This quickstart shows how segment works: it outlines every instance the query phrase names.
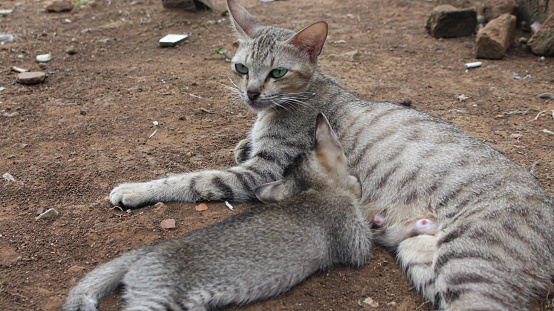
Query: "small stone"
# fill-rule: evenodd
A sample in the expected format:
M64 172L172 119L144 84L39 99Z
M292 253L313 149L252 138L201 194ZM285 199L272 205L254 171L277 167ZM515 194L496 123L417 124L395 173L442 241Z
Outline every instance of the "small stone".
M477 24L477 15L476 10L472 8L459 10L450 5L442 5L435 8L430 15L425 26L430 35L436 38L444 38L468 36L474 34Z
M44 82L46 75L44 72L24 72L19 74L17 78L17 82L28 85L37 84Z
M548 135L554 136L554 132L551 131L547 129L545 129L541 130L545 133L550 134Z
M465 64L466 68L470 69L471 68L475 68L480 67L482 66L482 62L470 62L472 63L467 63Z
M379 306L379 303L374 301L371 297L369 297L365 299L364 298L363 303L367 305L375 308Z
M162 221L161 220L160 226L161 228L168 229L172 229L176 227L174 219L166 219Z
M22 68L14 66L12 66L11 69L13 71L21 73L26 72L29 70Z
M197 211L204 211L208 209L208 206L204 203L202 203L198 205L195 207L196 212Z
M52 56L50 53L48 54L37 55L36 60L38 62L40 62L44 63L50 61L52 57Z
M18 116L19 114L19 112L14 112L10 113L6 112L1 116L7 117L9 118Z
M486 0L483 4L483 13L486 21L490 21L497 18L502 15L506 13L513 14L517 6L514 0Z
M476 58L497 59L501 59L505 54L507 50L512 44L514 42L516 26L516 17L510 14L505 14L491 21L477 34L476 53Z
M106 43L110 42L110 39L108 38L104 38L106 39L101 39L96 42L100 43Z
M353 62L357 62L361 60L361 54L359 51L355 50L353 51L344 53L343 56L348 60Z
M15 182L15 178L9 173L4 173L3 175L3 179L9 182Z
M159 43L161 47L173 47L177 45L179 43L188 38L188 35L178 34L169 34L159 40Z
M533 53L540 56L554 56L554 14L551 14L548 18L542 25L538 31L534 34L528 42L527 46L531 51Z
M53 218L59 216L59 212L54 208L52 208L50 209L36 217L35 219L37 220L42 219Z
M65 0L55 0L50 4L45 7L45 9L49 12L55 12L55 13L71 11L72 10L74 5L73 1Z
M518 139L522 137L524 135L517 133L512 133L510 136L511 138Z
M166 204L162 202L159 202L157 203L153 206L157 209L159 209L167 207L167 205Z
M408 107L412 105L412 103L413 103L411 99L407 98L401 98L400 100L399 98L398 104L400 104L400 105Z
M541 94L540 93L539 98L546 99L554 99L554 94L547 92Z
M9 15L9 14L13 13L13 9L3 9L1 10L0 11L0 15Z
M71 45L73 46L68 46L70 47L66 48L65 52L70 55L73 55L77 53L75 46Z
M200 10L210 10L214 11L215 7L210 0L162 0L162 4L164 8L175 9L182 9L188 11L194 12Z

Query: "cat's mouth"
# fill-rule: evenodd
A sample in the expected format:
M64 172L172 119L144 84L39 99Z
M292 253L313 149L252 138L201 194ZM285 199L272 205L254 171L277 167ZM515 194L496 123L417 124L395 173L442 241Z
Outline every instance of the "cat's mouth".
M262 100L259 98L258 98L254 100L248 99L246 99L245 102L247 105L253 112L258 113L263 111L272 106L273 105L269 102Z

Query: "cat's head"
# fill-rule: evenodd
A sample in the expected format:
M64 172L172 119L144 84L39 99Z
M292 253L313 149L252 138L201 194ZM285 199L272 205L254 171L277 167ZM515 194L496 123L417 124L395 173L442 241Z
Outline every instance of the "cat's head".
M327 36L328 27L326 22L317 22L296 33L286 29L269 26L264 26L243 7L234 0L227 0L232 26L235 32L239 45L232 60L233 82L238 89L242 100L256 113L269 109L291 108L306 96L305 92L317 67L317 57L320 53Z
M317 117L315 133L315 145L314 149L298 156L285 170L282 180L269 183L258 187L255 192L259 200L263 202L275 202L292 197L305 190L312 189L324 192L339 189L349 192L360 198L361 194L360 185L355 177L349 175L347 159L343 151L342 147L328 121L324 115L320 113Z

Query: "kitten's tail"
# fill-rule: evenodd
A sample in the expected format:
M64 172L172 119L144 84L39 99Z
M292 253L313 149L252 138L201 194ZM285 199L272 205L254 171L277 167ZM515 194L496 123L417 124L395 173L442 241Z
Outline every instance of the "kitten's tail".
M146 248L140 248L128 252L113 260L98 267L89 273L71 290L66 298L62 307L62 311L93 311L97 310L97 304L99 300L117 288L120 284L124 276L128 271L130 266L142 255L147 252Z

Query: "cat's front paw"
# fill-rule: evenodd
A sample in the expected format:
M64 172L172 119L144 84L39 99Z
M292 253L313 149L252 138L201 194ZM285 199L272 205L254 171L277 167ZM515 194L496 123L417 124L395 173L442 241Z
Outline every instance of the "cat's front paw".
M240 141L236 146L233 151L235 160L237 164L241 164L245 162L250 158L250 154L252 149L251 140L248 138Z
M152 189L152 185L149 183L125 183L121 184L113 189L110 194L110 201L112 205L117 206L122 206L130 208L136 208L144 206L151 204L157 203L153 195Z

